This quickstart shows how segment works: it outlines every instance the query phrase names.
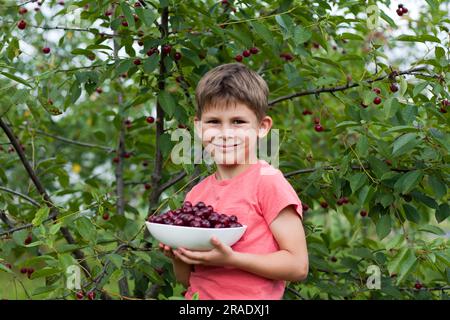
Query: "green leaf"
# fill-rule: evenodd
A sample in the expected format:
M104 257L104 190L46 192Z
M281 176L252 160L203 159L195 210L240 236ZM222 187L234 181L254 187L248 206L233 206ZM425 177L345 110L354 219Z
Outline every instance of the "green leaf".
M310 31L299 25L297 25L294 30L294 34L293 39L296 46L297 46L306 42L311 38L312 34Z
M176 103L174 99L170 93L166 91L161 91L158 96L158 100L161 107L170 117L172 117L174 113L176 107Z
M400 41L419 42L432 42L441 43L441 40L438 38L434 36L426 34L417 36L409 35L402 35L396 38L398 39L395 40Z
M381 216L376 225L376 232L378 236L380 239L381 240L387 236L391 231L391 219L390 215L386 214Z
M0 271L2 271L12 274L14 274L7 266L0 262Z
M415 170L407 173L403 175L398 179L394 185L394 188L397 192L405 194L412 190L422 179L423 177L423 172L419 170Z
M152 73L158 65L159 61L159 55L153 54L153 55L146 59L143 66L145 72L148 74Z
M362 173L358 173L354 174L349 178L350 184L352 191L352 193L356 193L357 190L359 190L359 188L366 184L367 180L366 174Z
M133 251L132 253L144 261L150 264L152 260L151 259L150 255L148 253L137 251Z
M373 156L369 156L369 162L371 170L373 171L378 178L381 178L385 173L390 171L389 166L383 161Z
M427 87L429 83L427 82L422 82L424 83L420 83L416 85L415 86L413 90L413 97L415 97L420 93Z
M87 241L95 241L95 236L96 230L89 218L85 217L79 217L75 222L75 224L77 228L78 233Z
M50 208L46 206L42 207L37 211L33 220L32 221L33 226L37 226L41 224L42 224L43 220L44 220L49 216Z
M367 157L369 144L368 140L366 136L360 136L360 137L357 143L356 148L357 151L360 156L360 157L364 158Z
M126 20L128 23L129 27L133 28L135 27L135 23L134 18L132 12L130 8L126 2L120 2L120 4L121 8Z
M340 36L341 39L346 39L355 40L364 41L365 39L361 35L350 33L342 33Z
M257 22L253 21L252 23L251 21L251 25L254 29L256 33L263 41L267 43L273 47L275 47L274 39L275 39L274 35L271 32L264 24Z
M422 142L421 141L418 135L414 133L408 133L403 135L402 135L397 139L393 142L392 147L393 145L393 156L397 156L401 154L403 154L413 149Z
M428 178L428 183L433 191L433 192L437 199L439 199L443 197L447 192L447 187L445 183L438 177L433 175L430 175Z
M432 233L438 235L445 235L445 231L440 228L436 226L430 225L422 225L418 230L418 231L422 231Z
M399 264L398 271L397 279L397 283L401 283L406 277L413 269L417 262L417 259L415 255L413 250L408 248L402 256Z
M139 18L143 21L146 26L151 27L152 27L153 24L157 17L157 14L155 13L150 9L139 8L135 8L135 11Z
M436 220L440 223L446 219L450 216L450 208L449 204L445 203L446 204L441 204L438 208L435 213Z
M126 72L130 69L133 64L132 60L130 59L125 59L121 61L120 62L116 69L117 74L119 74L119 75Z
M44 267L40 269L39 269L33 273L30 277L30 279L35 279L43 277L46 277L57 274L62 273L62 271L58 268L48 267Z
M20 77L14 75L7 72L0 71L0 75L1 74L15 81L25 85L31 88L33 87L27 82L27 81Z
M108 259L115 265L117 269L121 269L123 261L123 257L121 255L112 253L107 255Z
M381 18L387 22L388 22L388 23L392 28L396 28L397 26L394 20L387 15L383 10L380 10L380 14Z
M415 222L413 223L419 224L420 222L420 216L416 208L408 204L403 204L403 208L405 212L406 218L410 221Z

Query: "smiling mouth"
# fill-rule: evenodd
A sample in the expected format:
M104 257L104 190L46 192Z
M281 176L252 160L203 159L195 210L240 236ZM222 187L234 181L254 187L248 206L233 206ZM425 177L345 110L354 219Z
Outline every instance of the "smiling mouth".
M232 148L237 146L240 144L228 145L222 145L212 144L216 147L226 149Z

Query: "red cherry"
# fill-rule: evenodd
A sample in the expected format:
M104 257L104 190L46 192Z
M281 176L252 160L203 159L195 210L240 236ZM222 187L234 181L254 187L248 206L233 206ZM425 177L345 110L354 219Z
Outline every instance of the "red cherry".
M31 243L32 241L32 235L28 235L24 241L24 244L27 245Z
M368 213L367 212L366 210L361 210L360 213L361 218L362 217L366 217Z
M390 86L391 93L392 92L396 92L398 91L398 87L395 83L391 83Z
M134 21L136 22L140 19L139 18L136 14L133 14Z
M402 8L398 8L396 11L396 13L399 15L397 16L402 16L403 15L403 11Z
M376 87L377 88L374 88L371 90L377 94L380 94L381 92L381 90L380 89Z
M422 289L423 285L419 282L418 282L416 283L415 284L414 288L418 290Z
M367 105L363 102L361 102L360 105L361 107L366 108L369 106Z
M144 187L146 191L147 190L151 189L151 185L146 183L145 185L144 183Z
M125 152L123 156L125 157L123 158L130 158L131 157L131 153Z
M301 113L304 115L312 115L313 114L312 111L311 111L307 109L306 109Z
M121 26L128 27L128 22L124 20L124 22L123 20L121 24L123 25Z
M251 54L249 50L244 50L242 54L244 57L249 57Z
M17 25L19 29L24 30L26 28L27 24L24 20L20 20Z
M337 258L334 256L333 256L329 259L333 262L337 262Z
M119 157L114 157L113 160L114 163L119 163Z
M256 54L260 51L259 50L257 47L254 47L250 48L251 55L252 54Z
M402 13L404 14L408 13L408 9L405 7L402 8Z
M398 4L398 8L403 8L403 4Z
M111 16L112 15L112 11L110 10L108 10L105 12L105 16Z
M172 46L170 45L164 45L162 48L162 52L165 54L170 54L171 50L172 50Z
M303 203L302 204L302 210L305 212L309 210L309 206L307 204Z
M447 109L443 107L442 107L438 110L442 113L447 113Z
M101 87L97 87L96 90L97 93L99 94L103 93L103 89Z
M324 129L321 124L316 124L314 127L315 131L318 132L322 132Z
M328 207L328 203L324 201L321 201L320 204L322 208L327 208Z
M146 118L146 122L150 124L154 123L155 120L154 117L150 116Z
M348 198L344 196L342 199L343 203L345 204L349 203L349 199Z
M28 12L28 11L25 7L21 7L19 10L19 14L23 15L24 14Z
M93 291L89 291L91 292L88 292L87 296L89 300L94 300L95 298L95 292Z
M313 119L313 121L315 124L319 124L320 122L320 118L316 117Z
M76 294L76 298L79 300L82 300L84 297L84 295L82 291L78 291Z
M344 203L342 198L341 198L337 200L337 205L341 206L343 203Z
M34 268L28 268L27 271L27 275L29 279L34 272L35 271Z
M62 5L63 7L65 3L64 2L64 1L59 1L58 4Z
M135 8L141 7L141 3L140 2L136 2L134 5Z
M28 272L28 268L24 267L23 266L20 270L20 273L25 274Z
M43 53L46 54L50 53L51 49L48 47L44 47L42 50Z
M177 51L174 55L175 60L181 60L182 56L182 54L178 52Z
M243 56L238 54L238 55L235 56L235 60L238 62L242 62L243 58Z
M375 105L376 104L377 105L381 103L381 101L382 101L380 97L375 97L373 101Z
M109 221L110 215L109 217L109 212L108 214L107 212L102 215L103 220L107 221L108 219Z
M441 102L443 107L446 107L450 105L450 101L449 103L448 99L443 99Z
M149 163L148 162L147 160L144 160L142 164L144 167L147 167Z
M140 59L136 59L132 62L136 65L140 65L141 64L141 60Z

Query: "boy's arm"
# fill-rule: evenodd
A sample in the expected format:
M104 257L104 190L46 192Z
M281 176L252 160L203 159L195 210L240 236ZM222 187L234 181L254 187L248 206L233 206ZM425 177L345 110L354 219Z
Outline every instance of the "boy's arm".
M189 287L189 280L192 269L193 266L184 262L177 258L173 258L175 259L172 259L173 268L177 281L183 284L186 288Z
M297 214L292 206L288 206L282 210L269 226L279 246L279 251L268 254L252 254L248 253L234 252L231 265L242 270L256 274L270 279L292 281L301 281L306 279L308 273L309 265L305 234L300 216Z

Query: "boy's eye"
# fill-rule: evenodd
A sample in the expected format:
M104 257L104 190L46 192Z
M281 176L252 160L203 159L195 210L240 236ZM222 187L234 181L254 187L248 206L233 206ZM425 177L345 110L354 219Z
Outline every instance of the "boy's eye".
M218 123L218 120L208 120L207 123Z
M240 124L245 123L245 121L237 119L238 120L234 120L233 123Z

